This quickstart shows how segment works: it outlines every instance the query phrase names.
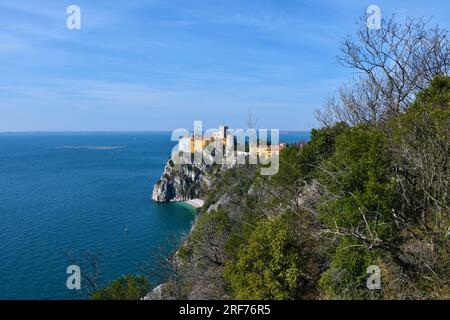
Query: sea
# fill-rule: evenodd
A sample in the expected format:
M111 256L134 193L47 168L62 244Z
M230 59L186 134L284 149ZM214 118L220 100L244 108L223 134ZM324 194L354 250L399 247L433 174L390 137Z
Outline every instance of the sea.
M156 284L165 274L157 272L162 260L170 255L189 232L195 217L195 209L184 203L157 204L151 200L152 186L159 178L175 142L170 140L171 132L122 132L114 133L0 133L0 299L21 299L68 300L85 298L81 290L69 290L66 285L68 277L67 268L72 264L91 267L88 257L96 257L100 285L104 285L117 278L129 274L145 274ZM294 143L309 140L309 132L281 132L280 142Z

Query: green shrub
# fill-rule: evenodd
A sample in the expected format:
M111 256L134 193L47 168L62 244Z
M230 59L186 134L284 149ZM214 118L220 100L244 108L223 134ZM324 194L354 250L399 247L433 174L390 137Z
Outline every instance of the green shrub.
M337 247L330 266L323 274L320 280L320 285L324 292L324 297L330 299L364 299L372 296L374 292L367 288L366 283L369 276L367 273L367 267L371 265L379 265L378 251L374 250L368 250L367 247L361 245L353 239L349 238L344 238Z
M93 293L92 298L94 300L138 300L142 298L149 293L150 289L150 285L147 279L143 276L128 275L119 278L112 282L108 286Z
M229 260L225 268L225 277L229 282L234 298L239 299L293 299L298 298L299 281L302 274L300 268L301 263L300 256L296 248L296 243L284 219L278 218L271 221L260 222L250 237L248 245L242 247L235 262Z

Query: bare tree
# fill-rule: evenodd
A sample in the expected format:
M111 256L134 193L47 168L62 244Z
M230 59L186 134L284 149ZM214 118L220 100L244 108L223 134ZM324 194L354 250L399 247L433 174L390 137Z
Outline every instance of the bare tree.
M379 87L372 82L368 77L361 76L344 84L340 87L337 97L336 95L328 97L322 109L316 109L316 116L324 126L331 126L337 122L344 122L350 124L356 124L361 123L375 125L379 123L386 115L386 110L380 102L382 97L382 93Z
M162 300L185 299L186 295L183 284L185 280L184 275L178 267L180 259L177 257L179 249L187 239L185 236L180 242L180 234L168 234L160 243L157 248L151 251L149 261L145 262L141 267L142 273L151 281L152 285L156 285L151 293L150 291L145 299L156 300Z
M351 81L342 86L337 96L327 100L323 109L316 111L316 116L321 123L327 126L338 121L346 122L350 124L365 123L376 124L394 114L401 113L413 102L418 92L426 88L433 78L438 75L448 75L450 70L450 47L448 37L448 32L437 27L429 28L429 20L419 19L406 19L404 24L397 23L394 16L382 21L381 30L372 30L366 27L366 15L360 19L360 27L355 37L348 36L342 43L341 53L337 60L341 65L355 71L355 81Z
M246 123L248 129L254 129L256 127L258 120L257 118L254 119L253 117L251 108L249 108L248 111L248 117Z
M74 258L72 254L68 253L66 254L70 261L80 267L81 279L82 287L81 285L82 296L86 298L91 298L93 293L100 289L101 285L101 269L103 265L107 263L111 259L101 252L97 252L87 251L79 258Z

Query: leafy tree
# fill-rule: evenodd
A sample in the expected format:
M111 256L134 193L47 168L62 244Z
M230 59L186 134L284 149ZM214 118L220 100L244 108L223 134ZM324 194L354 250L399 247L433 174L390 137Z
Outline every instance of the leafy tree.
M366 126L360 126L346 130L336 138L336 151L322 166L321 180L333 196L321 207L321 219L327 223L330 228L356 238L369 247L388 245L385 241L391 240L392 232L392 211L396 206L397 201L396 192L397 182L391 178L391 159L387 147L386 136L378 129Z
M302 274L301 267L302 263L300 254L295 239L284 218L280 217L271 221L260 222L250 237L248 245L242 246L236 262L228 261L225 270L225 277L229 282L235 299L292 299L299 298L299 292Z
M331 258L331 265L322 278L321 283L328 295L332 297L339 297L364 298L368 294L368 290L359 290L362 284L362 279L367 278L366 269L369 264L375 264L375 253L382 249L389 251L394 250L398 234L393 219L398 201L396 181L391 177L391 157L387 147L387 138L379 129L367 126L358 126L344 130L336 139L335 151L333 155L323 163L320 179L330 193L327 200L319 208L320 218L325 224L327 229L326 233L333 238L339 240L339 244Z
M330 266L323 274L320 280L320 284L324 292L324 297L331 299L358 299L372 297L373 293L367 289L366 285L367 277L367 267L371 265L380 265L380 251L367 250L368 248L360 245L357 241L349 237L344 237L336 249Z
M301 148L295 145L291 145L281 152L280 157L280 164L279 171L271 180L274 185L278 184L288 188L295 185L298 179L309 179L313 178L319 164L326 158L333 154L336 137L348 126L343 123L338 123L333 126L320 129L313 129L311 132L311 140Z

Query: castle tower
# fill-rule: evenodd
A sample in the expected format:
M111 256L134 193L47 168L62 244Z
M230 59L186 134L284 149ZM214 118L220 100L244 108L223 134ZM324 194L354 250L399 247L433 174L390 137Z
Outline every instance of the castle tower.
M219 128L219 139L226 139L227 135L228 126L222 125L220 125Z

